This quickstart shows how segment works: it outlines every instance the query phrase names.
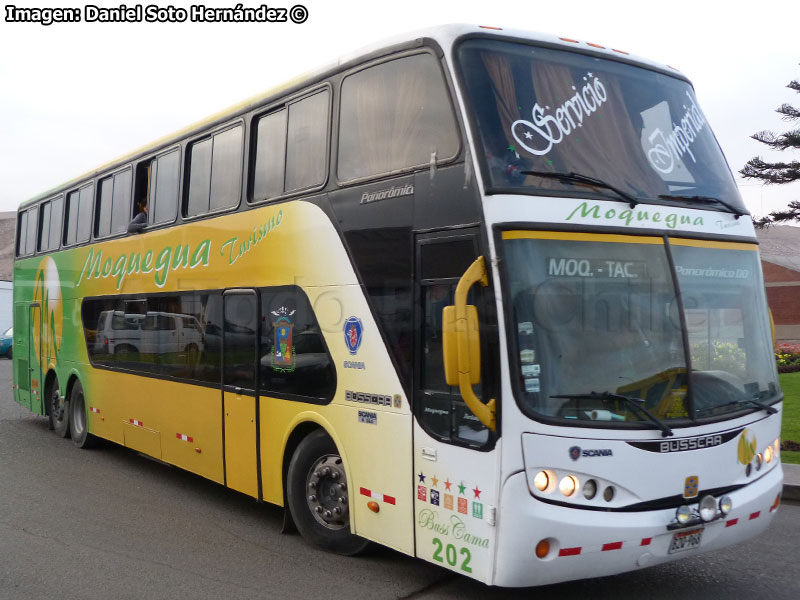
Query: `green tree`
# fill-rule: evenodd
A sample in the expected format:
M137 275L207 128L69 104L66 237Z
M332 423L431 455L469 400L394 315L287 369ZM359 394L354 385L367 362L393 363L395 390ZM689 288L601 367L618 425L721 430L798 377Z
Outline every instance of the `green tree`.
M787 162L766 162L759 156L749 160L739 172L745 178L761 180L765 185L778 184L787 184L800 180L800 160L791 160ZM780 134L765 130L752 135L751 138L765 144L774 150L800 150L800 127ZM791 221L800 221L800 200L791 200L786 209L773 212L766 216L754 219L756 227L763 228L773 224ZM783 120L791 122L800 122L800 110L785 102L775 111L781 114ZM800 93L800 80L793 80L786 87Z

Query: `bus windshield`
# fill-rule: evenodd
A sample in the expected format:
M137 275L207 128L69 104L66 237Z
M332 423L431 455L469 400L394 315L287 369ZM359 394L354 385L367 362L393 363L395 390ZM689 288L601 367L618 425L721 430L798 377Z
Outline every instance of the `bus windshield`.
M598 179L640 200L681 201L714 205L710 198L719 200L738 212L747 213L727 164L705 118L698 105L691 85L683 79L624 63L578 53L511 42L471 39L460 45L459 61L482 147L481 151L490 190L543 195L614 195L608 190L546 176L553 173L574 174Z
M510 284L511 324L518 351L513 358L522 408L532 416L605 422L637 422L652 427L640 406L660 420L674 422L719 417L775 401L778 393L764 292L760 285L760 267L755 246L744 244L728 245L677 239L665 246L662 238L545 232L513 231L503 233L506 272ZM627 400L608 396L627 396ZM670 253L675 269L670 268Z

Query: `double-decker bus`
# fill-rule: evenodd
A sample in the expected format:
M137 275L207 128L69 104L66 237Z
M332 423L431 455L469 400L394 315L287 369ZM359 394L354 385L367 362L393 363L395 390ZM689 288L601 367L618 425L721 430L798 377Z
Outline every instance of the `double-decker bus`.
M448 26L401 38L342 60L304 79L252 99L25 202L19 209L14 285L14 396L80 448L107 439L285 509L285 524L322 549L353 555L373 541L496 586L528 586L623 572L743 542L766 529L779 505L782 480L778 440L782 407L756 241L750 218L689 81L677 71L611 48L568 38L470 26Z

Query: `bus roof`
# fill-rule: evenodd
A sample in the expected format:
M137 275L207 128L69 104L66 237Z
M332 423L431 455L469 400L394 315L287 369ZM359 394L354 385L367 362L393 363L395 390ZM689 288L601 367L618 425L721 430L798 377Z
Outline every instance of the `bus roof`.
M436 41L448 55L457 38L469 35L528 41L571 50L641 66L683 79L687 78L676 69L629 53L625 51L586 41L550 34L490 26L461 24L450 24L416 30L381 40L343 55L334 62L286 81L169 134L103 164L21 203L18 210L22 210L35 202L65 191L83 181L178 142L185 137L249 111L316 82L335 73L349 68L357 63L406 47L422 46L426 39Z

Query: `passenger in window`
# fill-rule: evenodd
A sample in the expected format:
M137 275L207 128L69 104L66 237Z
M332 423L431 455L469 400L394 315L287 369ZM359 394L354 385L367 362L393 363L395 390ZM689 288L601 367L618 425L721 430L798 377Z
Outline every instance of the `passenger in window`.
M138 233L145 229L148 223L148 217L147 213L148 209L147 198L137 202L137 214L128 226L127 231L129 234Z

